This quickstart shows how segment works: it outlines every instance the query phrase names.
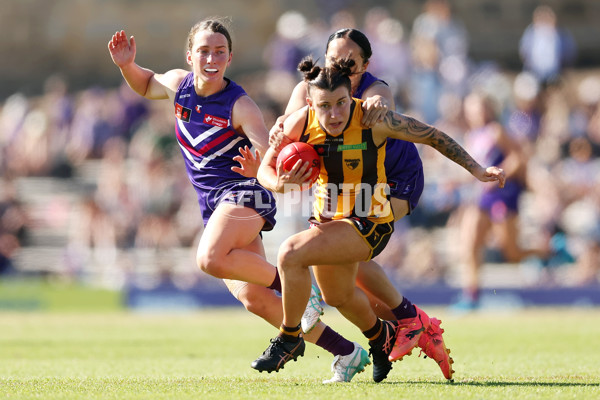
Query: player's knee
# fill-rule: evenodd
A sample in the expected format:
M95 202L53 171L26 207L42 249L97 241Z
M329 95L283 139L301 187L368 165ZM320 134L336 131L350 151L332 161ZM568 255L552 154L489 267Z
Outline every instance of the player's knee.
M278 254L278 265L284 268L288 268L293 265L297 265L301 260L301 253L298 249L298 246L296 245L294 240L286 239L281 245Z
M229 277L227 272L228 268L222 257L215 254L197 254L196 260L198 267L204 272L214 277L221 279L228 279Z
M350 300L352 296L353 291L339 291L326 293L325 291L322 291L323 301L324 299L325 303L332 307L338 307L342 306Z

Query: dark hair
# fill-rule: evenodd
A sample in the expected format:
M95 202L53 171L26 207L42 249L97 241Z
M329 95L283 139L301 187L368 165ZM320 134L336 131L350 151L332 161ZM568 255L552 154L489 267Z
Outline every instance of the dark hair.
M303 73L304 79L308 84L308 89L315 87L326 90L333 91L342 86L346 87L350 94L351 90L351 82L349 77L352 73L352 68L355 64L354 60L347 58L335 61L328 67L321 67L316 65L311 56L307 56L298 64L298 70Z
M208 30L215 33L219 33L225 36L228 42L229 54L232 50L232 41L231 36L226 26L229 25L230 19L221 17L211 17L198 22L191 28L188 37L188 41L187 50L190 51L192 50L194 38L196 33L202 30Z
M329 36L326 47L326 54L329 47L331 41L340 38L349 38L359 46L361 50L361 54L360 55L363 60L363 63L367 63L372 55L372 51L370 43L367 37L361 32L355 29L348 28L344 28L337 31Z

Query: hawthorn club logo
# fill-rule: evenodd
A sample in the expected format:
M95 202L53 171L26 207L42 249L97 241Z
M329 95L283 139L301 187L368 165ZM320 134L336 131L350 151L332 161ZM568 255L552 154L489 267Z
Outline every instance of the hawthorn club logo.
M349 169L353 170L357 168L360 163L360 159L344 159L346 165Z

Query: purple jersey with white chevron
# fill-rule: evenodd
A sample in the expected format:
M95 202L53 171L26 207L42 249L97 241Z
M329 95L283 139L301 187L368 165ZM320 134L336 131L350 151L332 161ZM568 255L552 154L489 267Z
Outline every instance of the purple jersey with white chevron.
M423 190L424 184L424 180L422 164L418 151L414 143L401 140L387 138L386 157L384 162L388 183L390 187L390 196L407 200L411 211L416 207ZM386 82L377 78L368 72L364 72L362 76L359 85L353 94L354 98L362 98L366 90L376 82L381 82L387 85Z
M247 94L242 87L227 79L227 86L221 91L205 97L198 96L194 87L194 76L191 71L182 81L175 95L174 105L175 109L175 131L177 140L184 158L187 174L197 193L203 219L205 225L220 202L225 201L238 204L255 209L266 221L264 230L272 229L274 225L275 204L272 194L257 183L256 179L247 178L231 170L231 167L240 165L232 158L240 154L238 149L253 146L246 136L236 132L232 125L232 110L236 100Z

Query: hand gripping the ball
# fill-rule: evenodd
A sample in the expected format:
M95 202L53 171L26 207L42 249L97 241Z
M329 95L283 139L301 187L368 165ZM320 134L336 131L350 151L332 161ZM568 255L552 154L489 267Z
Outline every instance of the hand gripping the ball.
M284 147L279 154L277 158L277 167L278 179L281 185L295 185L296 188L292 187L284 189L285 192L294 189L305 190L311 187L319 176L320 168L320 158L314 148L309 144L302 142L294 142Z

